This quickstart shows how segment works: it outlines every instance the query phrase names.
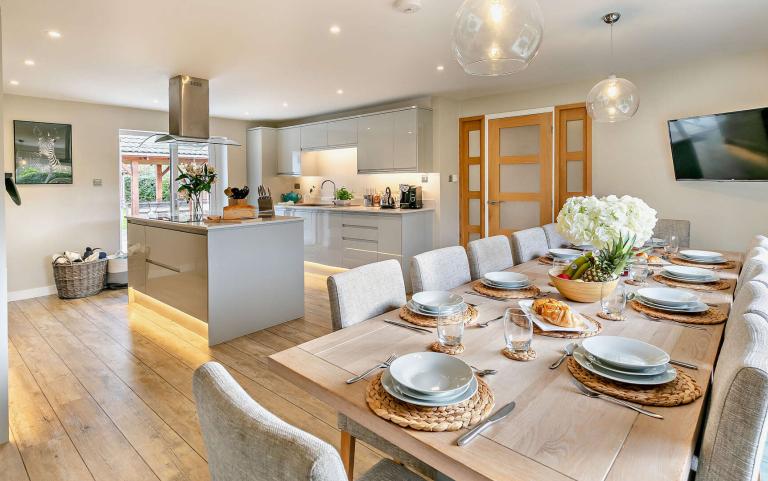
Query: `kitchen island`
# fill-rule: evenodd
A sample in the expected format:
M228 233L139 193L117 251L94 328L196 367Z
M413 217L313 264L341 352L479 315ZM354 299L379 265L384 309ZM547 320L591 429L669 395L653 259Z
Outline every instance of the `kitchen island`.
M276 216L237 223L220 223L186 222L128 217L128 250L129 302L136 302L163 315L208 338L210 346L303 316L303 221L300 217Z

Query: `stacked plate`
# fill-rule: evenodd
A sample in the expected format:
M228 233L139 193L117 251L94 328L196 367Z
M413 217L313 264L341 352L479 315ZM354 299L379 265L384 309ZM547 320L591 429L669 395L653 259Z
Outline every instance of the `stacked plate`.
M695 267L671 265L673 266L666 266L662 269L661 274L664 277L674 280L688 283L699 284L714 282L719 281L719 276L711 270Z
M490 272L485 274L481 280L482 283L487 286L495 289L516 290L528 288L531 284L530 279L524 274L513 272Z
M709 307L704 303L694 294L683 290L671 288L644 288L638 290L635 294L635 299L642 304L652 308L669 312L682 313L699 313L707 311Z
M548 250L549 255L554 259L570 260L574 260L582 255L582 250L563 248L553 248Z
M422 315L436 317L440 315L446 316L460 313L466 310L467 306L461 296L445 291L424 291L413 295L412 299L408 301L407 308L413 312Z
M721 253L717 252L697 250L681 250L679 253L680 258L689 262L711 264L721 264L727 262L727 260Z
M646 241L644 245L649 247L658 248L668 245L668 243L665 239L653 237L647 241Z
M670 382L676 378L677 370L669 365L670 357L666 352L650 344L635 339L611 336L600 336L585 339L582 343L573 353L574 360L586 370L601 377L615 381L637 385L658 385Z
M398 357L383 374L381 380L382 386L387 393L399 400L408 403L421 406L435 407L446 406L462 402L472 397L478 389L478 384L471 367L459 359L449 355L435 352L418 352Z

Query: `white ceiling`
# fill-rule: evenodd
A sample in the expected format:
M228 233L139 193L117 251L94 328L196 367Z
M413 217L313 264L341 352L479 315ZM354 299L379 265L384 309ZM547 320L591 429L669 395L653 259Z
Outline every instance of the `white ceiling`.
M164 110L167 103L167 78L179 73L210 79L212 115L235 118L283 120L429 94L473 95L488 91L512 90L592 78L596 80L608 73L608 29L598 17L617 8L624 15L615 28L617 73L632 72L713 56L768 47L768 8L765 0L540 0L545 22L544 43L537 58L526 71L502 78L467 77L450 55L450 36L454 15L462 0L423 0L423 10L410 16L393 10L391 0L2 0L4 92ZM44 33L51 28L60 31L63 37L53 41ZM330 25L340 26L340 35L329 34ZM37 62L32 68L23 64L28 57ZM436 70L438 63L445 66L443 73Z

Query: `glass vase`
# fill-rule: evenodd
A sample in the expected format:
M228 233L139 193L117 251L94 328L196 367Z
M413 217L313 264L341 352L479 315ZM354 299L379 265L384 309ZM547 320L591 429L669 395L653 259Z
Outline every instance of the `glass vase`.
M190 221L195 222L201 222L204 216L203 207L200 195L193 195L190 201Z

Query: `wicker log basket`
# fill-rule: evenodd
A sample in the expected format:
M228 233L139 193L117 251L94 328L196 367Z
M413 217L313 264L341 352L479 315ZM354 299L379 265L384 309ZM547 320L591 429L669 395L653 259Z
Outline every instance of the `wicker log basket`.
M64 256L60 256L52 263L55 282L59 297L63 299L71 299L87 297L98 293L104 289L106 283L107 267L108 262L106 258L91 262L83 262L73 263ZM67 263L56 263L61 258L67 259Z

